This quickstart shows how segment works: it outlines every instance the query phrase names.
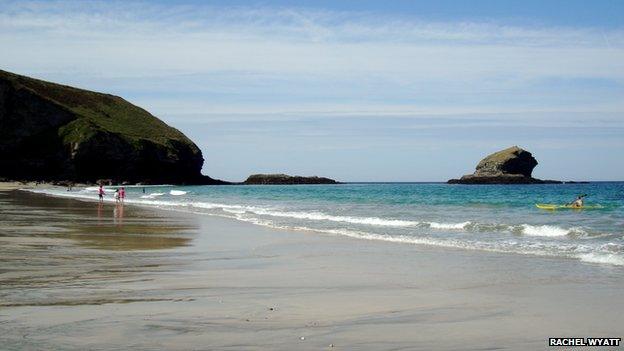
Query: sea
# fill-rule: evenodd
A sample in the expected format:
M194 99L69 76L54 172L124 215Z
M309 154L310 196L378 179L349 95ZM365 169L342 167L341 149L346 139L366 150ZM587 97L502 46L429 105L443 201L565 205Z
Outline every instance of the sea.
M577 260L589 263L624 267L624 182L592 182L585 184L499 185L452 185L441 183L352 183L332 185L299 185L155 186L126 186L126 204L154 207L196 213L202 215L226 217L263 226L316 233L322 235L344 236L358 240L432 246L464 250L487 251L523 255L528 259L535 256ZM97 187L67 189L62 188L36 189L30 191L51 195L97 201ZM586 194L585 203L599 208L546 210L535 208L537 203L565 204L574 200L578 194ZM105 201L113 202L114 187L107 187Z

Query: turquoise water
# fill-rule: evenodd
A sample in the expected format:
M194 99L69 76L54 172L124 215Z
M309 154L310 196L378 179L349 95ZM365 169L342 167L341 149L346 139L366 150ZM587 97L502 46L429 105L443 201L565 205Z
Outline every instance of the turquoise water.
M624 266L624 181L584 184L542 185L453 185L434 183L408 183L277 186L200 186L176 187L164 186L127 188L127 202L228 217L261 225L311 231L327 235L339 235L368 240L399 242L408 245L429 245L471 250L480 250L566 258L601 264ZM535 208L535 203L551 203L562 204L573 200L577 194L588 194L586 205L601 205L603 209L546 211ZM58 189L45 191L56 195L95 199L95 187L69 192Z

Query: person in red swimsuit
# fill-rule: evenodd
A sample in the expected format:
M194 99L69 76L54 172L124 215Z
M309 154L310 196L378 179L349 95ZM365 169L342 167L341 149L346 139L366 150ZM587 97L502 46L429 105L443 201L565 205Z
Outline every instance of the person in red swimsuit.
M102 202L103 202L103 197L105 194L104 190L102 185L100 185L98 191L99 201Z

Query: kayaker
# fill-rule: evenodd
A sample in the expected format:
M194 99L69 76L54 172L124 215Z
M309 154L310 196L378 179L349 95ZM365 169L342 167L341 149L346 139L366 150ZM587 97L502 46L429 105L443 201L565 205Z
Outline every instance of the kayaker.
M586 195L581 195L577 196L576 200L569 204L573 207L579 208L584 206L582 205L584 204L583 197Z

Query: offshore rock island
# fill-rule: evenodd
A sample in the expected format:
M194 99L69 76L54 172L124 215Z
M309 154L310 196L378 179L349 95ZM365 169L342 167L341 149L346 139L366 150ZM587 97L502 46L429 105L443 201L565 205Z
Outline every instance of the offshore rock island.
M339 182L329 178L313 176L309 177L297 176L291 176L284 174L255 174L248 177L243 183L247 185L285 185L308 184L339 184Z
M39 80L0 70L0 177L17 180L95 182L101 179L123 182L194 184L224 184L224 182L202 175L201 171L204 160L200 149L180 131L171 127L145 110L119 97Z
M534 168L538 163L531 153L517 146L512 147L496 152L486 157L479 162L474 173L462 176L460 179L452 179L447 182L451 184L558 184L563 182L554 180L541 180L532 177L532 172Z

